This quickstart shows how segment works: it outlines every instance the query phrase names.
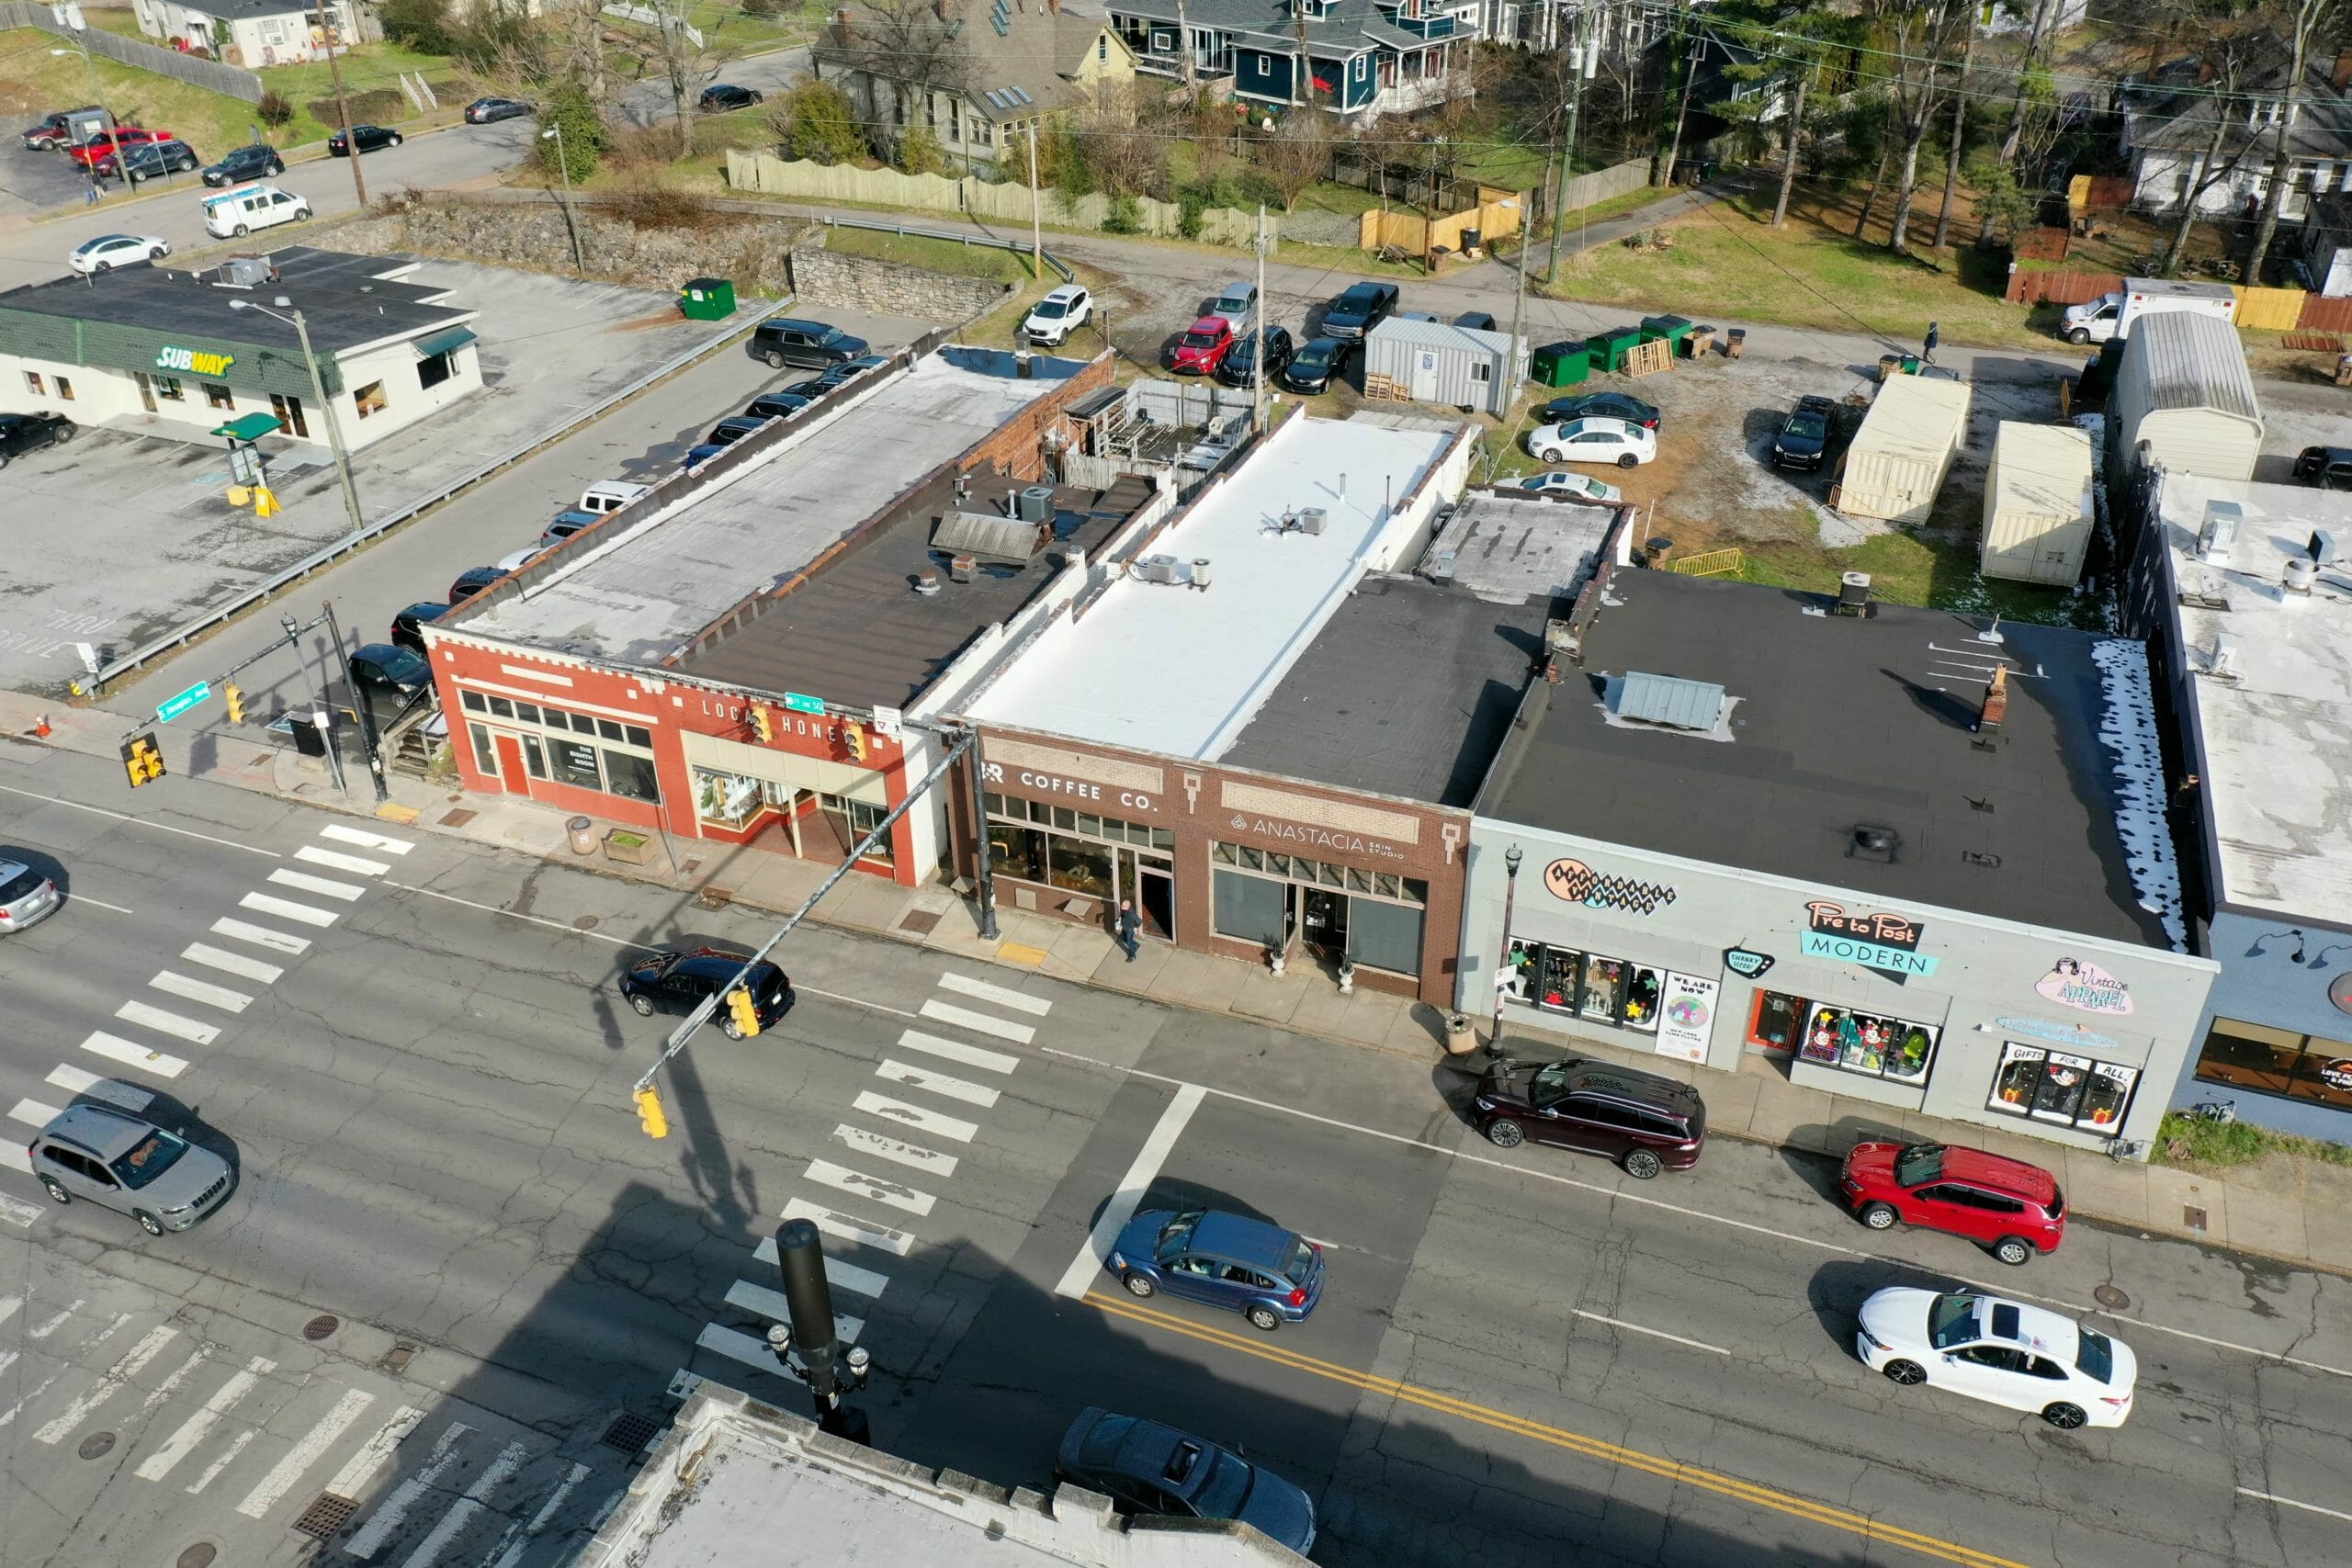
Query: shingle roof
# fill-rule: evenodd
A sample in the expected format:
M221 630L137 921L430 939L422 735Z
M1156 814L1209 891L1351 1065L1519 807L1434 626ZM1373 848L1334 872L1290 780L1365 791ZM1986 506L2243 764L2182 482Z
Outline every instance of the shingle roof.
M2214 115L2222 110L2210 85L2199 84L2196 61L2177 62L2126 89L2126 101L2132 111L2130 140L2134 150L2189 151L2201 155L2211 140ZM2352 156L2352 102L2332 83L2330 72L2335 57L2329 50L2314 49L2303 79L2293 94L2301 107L2286 136L2290 156L2302 159L2342 159ZM2241 93L2248 101L2275 100L2289 95L2288 60L2283 43L2272 39L2267 44L2267 63L2245 74ZM2231 125L2223 132L2222 152L2226 156L2253 145L2267 158L2273 142L2274 127L2251 125L2244 104L2230 104Z
M1289 0L1183 0L1183 15L1186 25L1247 35L1252 46L1277 53L1295 53L1302 28L1310 52L1347 54L1379 46L1406 52L1466 36L1458 33L1436 39L1424 39L1393 25L1374 0L1333 0L1320 17L1295 18L1291 13ZM1172 23L1178 20L1178 0L1112 0L1117 13Z

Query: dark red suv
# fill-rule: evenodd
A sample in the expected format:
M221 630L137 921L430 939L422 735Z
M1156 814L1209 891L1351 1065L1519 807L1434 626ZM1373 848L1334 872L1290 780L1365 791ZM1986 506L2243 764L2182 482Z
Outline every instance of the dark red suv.
M1616 1161L1631 1176L1648 1179L1665 1168L1686 1169L1697 1164L1704 1139L1704 1108L1697 1089L1679 1080L1597 1060L1571 1058L1546 1064L1513 1062L1506 1057L1487 1072L1473 1103L1473 1114L1480 1133L1498 1147L1515 1147L1526 1139L1600 1155Z
M2066 1211L2063 1195L2050 1172L2024 1162L1973 1149L1933 1144L1866 1143L1855 1146L1845 1158L1841 1187L1849 1205L1866 1226L1883 1232L1901 1223L1959 1234L1987 1247L1997 1259L2013 1266L2026 1264L2035 1252L2054 1252L2063 1239Z

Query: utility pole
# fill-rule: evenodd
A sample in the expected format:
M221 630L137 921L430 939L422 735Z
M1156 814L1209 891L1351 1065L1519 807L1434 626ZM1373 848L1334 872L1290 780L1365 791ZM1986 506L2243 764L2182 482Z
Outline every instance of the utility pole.
M1566 194L1572 173L1575 143L1584 81L1589 73L1590 48L1581 41L1586 34L1584 12L1579 11L1575 22L1575 35L1579 41L1571 44L1566 51L1571 80L1565 136L1557 175L1558 182L1555 197L1547 276L1555 280L1560 263L1566 209Z
M390 801L379 735L369 694L361 691L352 673L351 651L340 635L339 626L330 600L322 604L331 640L358 716L364 747L379 806Z
M574 258L576 274L584 280L585 273L581 237L573 207L568 166L568 157L560 123L555 123L540 133L542 141L551 138L556 141L559 167L562 178L563 208Z
M986 767L979 731L975 727L967 730L970 744L971 803L974 821L976 859L976 891L978 906L979 935L983 940L995 941L1000 935L994 902L993 869L986 805Z
M1041 222L1040 213L1041 195L1038 185L1036 138L1037 118L1033 116L1028 124L1028 157L1033 232L1033 278L1043 280Z
M343 775L337 740L328 719L328 713L320 697L318 682L301 646L300 628L290 613L281 613L281 623L288 642L304 672L310 697L311 721L321 738L333 783L339 793L347 793Z
M1264 429L1267 375L1265 366L1265 257L1267 246L1264 203L1259 205L1255 247L1257 254L1257 292L1253 307L1253 354L1252 357L1253 431L1262 434Z
M360 151L351 136L352 127L335 50L336 35L327 17L324 0L314 0L320 28L325 39L331 77L358 206L363 211L368 204L360 166Z
M277 296L273 303L289 313L286 314L246 299L232 299L231 309L255 310L295 327L315 397L326 424L330 447L355 538L365 530L365 520L356 491L334 403L328 399L301 310L293 307L288 296Z
M1510 344L1507 354L1507 372L1514 375L1513 383L1503 407L1496 411L1498 416L1507 413L1514 404L1525 381L1531 367L1521 360L1522 328L1526 288L1528 254L1532 246L1532 236L1526 224L1526 213L1521 213L1521 243L1516 271Z

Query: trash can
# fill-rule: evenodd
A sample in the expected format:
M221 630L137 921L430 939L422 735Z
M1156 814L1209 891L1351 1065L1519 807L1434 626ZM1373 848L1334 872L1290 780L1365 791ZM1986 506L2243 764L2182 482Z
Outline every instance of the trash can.
M1747 333L1746 329L1735 328L1728 331L1725 343L1725 354L1727 357L1737 359L1743 355Z
M584 815L571 817L565 824L573 853L583 856L594 856L599 849L599 842L592 818Z
M1712 325L1701 325L1692 329L1683 343L1684 356L1695 359L1706 356L1712 352L1716 328Z
M720 321L732 315L738 307L731 280L716 277L697 277L687 281L680 289L679 303L683 313L688 320Z
M1686 318L1670 315L1661 315L1644 319L1639 329L1642 340L1665 340L1669 344L1670 353L1679 357L1685 354L1685 342L1692 330L1692 323Z
M1557 388L1582 383L1589 377L1590 367L1590 347L1584 340L1570 340L1540 346L1532 355L1531 371L1532 379L1540 386Z
M1623 369L1626 355L1643 340L1639 328L1613 329L1589 341L1593 351L1592 360L1608 372L1618 372Z

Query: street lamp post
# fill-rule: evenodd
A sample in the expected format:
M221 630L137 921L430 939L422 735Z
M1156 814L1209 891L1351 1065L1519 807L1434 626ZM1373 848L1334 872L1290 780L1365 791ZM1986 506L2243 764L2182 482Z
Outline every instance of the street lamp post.
M557 144L559 167L562 181L564 211L575 261L575 271L583 280L585 276L581 239L572 201L566 152L560 123L540 130L541 141L553 139Z
M1500 1057L1504 1026L1504 1005L1507 985L1504 976L1510 965L1510 941L1515 905L1516 882L1524 856L1520 846L1513 842L1505 852L1504 862L1507 874L1506 900L1501 931L1502 959L1496 971L1493 1021L1488 1048L1492 1055Z
M331 451L355 537L365 530L365 521L355 487L334 403L327 397L302 312L284 295L276 296L274 303L289 313L286 314L249 299L231 299L232 309L257 310L295 327L317 402L326 423Z

